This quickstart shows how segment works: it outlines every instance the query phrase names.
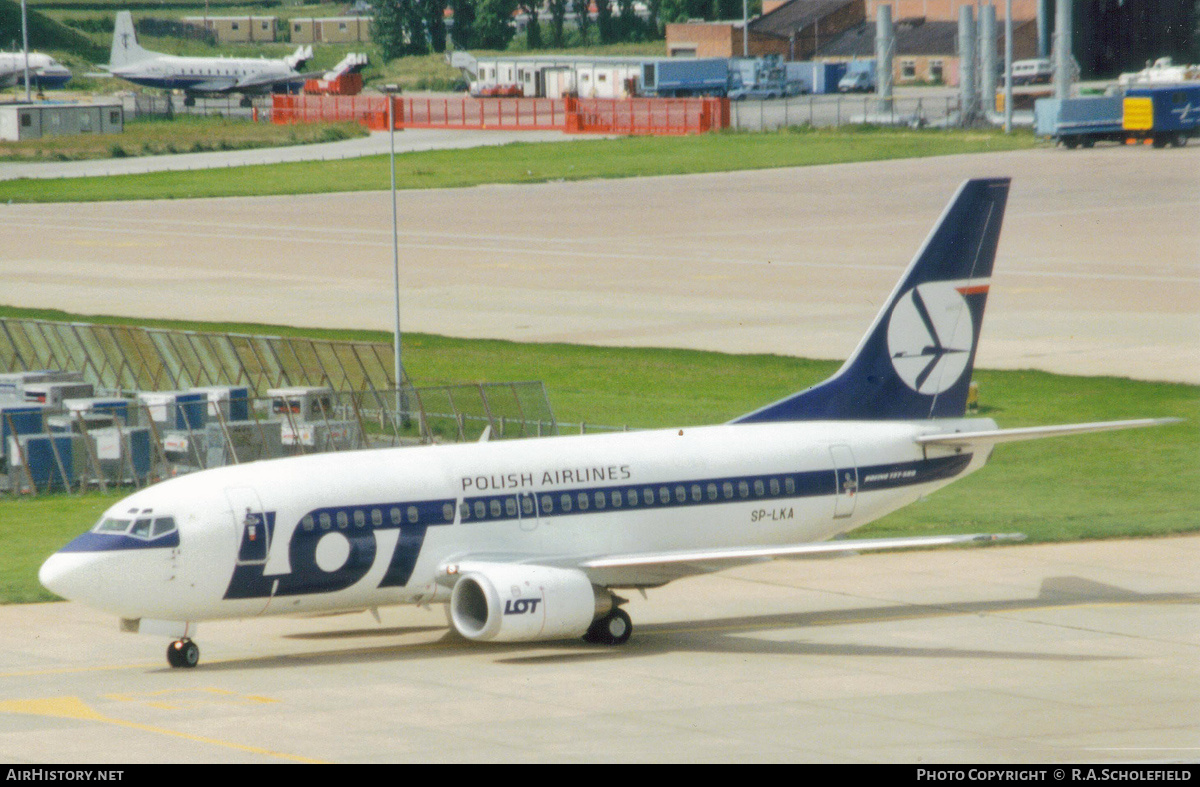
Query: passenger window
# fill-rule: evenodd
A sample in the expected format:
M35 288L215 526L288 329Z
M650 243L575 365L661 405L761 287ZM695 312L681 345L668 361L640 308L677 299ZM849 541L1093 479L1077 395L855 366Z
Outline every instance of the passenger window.
M372 525L375 527L380 527L383 523L383 514L381 510L376 508L377 509L372 509L371 514Z
M399 526L402 521L402 517L400 509L397 507L392 507L389 512L390 521L392 525ZM451 506L448 521L453 519L453 510Z
M623 504L623 499L621 493L618 491L613 491L611 494L611 502L613 507L621 507Z
M483 501L477 500L474 504L474 514L477 519L484 518L486 514L486 507Z
M687 494L684 486L678 485L675 489L675 498L678 503L682 503L686 501Z
M629 489L626 495L627 501L630 506L636 506L638 503L638 494L636 489Z
M349 522L348 514L344 511L338 511L335 516L338 529L347 529Z
M419 517L419 512L416 506L409 506L406 511L407 519L410 524L417 524Z
M648 487L643 489L643 502L647 505L651 505L655 502L654 497L654 493L652 489Z
M732 499L734 491L733 484L730 482L724 482L722 486L722 492L725 499Z
M571 511L571 507L572 505L570 495L563 493L560 498L561 508L564 513Z
M312 515L308 514L303 517L301 521L301 526L303 530L308 531L313 531L315 524Z
M445 503L443 506L443 517L446 522L452 522L454 518L454 507L449 503Z
M770 493L773 497L779 495L780 491L780 486L778 478L771 478L769 481L769 485Z
M659 489L659 499L662 504L668 504L670 501L670 490L664 486Z
M713 501L717 500L718 496L718 492L717 487L715 483L711 483L707 485L706 490L707 497L709 501Z
M532 515L534 506L532 496L525 496L521 498L521 507L524 515Z
M764 482L760 479L754 481L754 488L755 496L760 497L764 495L765 489Z
M589 503L588 496L586 492L579 492L578 495L578 502L579 510L583 511L589 509Z
M796 489L794 477L789 476L785 478L785 490L788 495L792 495L795 494Z
M460 521L467 521L470 517L470 507L468 503L464 501L460 506Z
M355 510L353 513L354 523L356 527L360 528L365 526L366 520L365 512L362 510Z
M749 484L745 481L739 481L738 484L738 493L739 497L743 498L747 498L749 495Z
M700 485L692 485L691 490L691 497L693 502L700 502L702 498L702 493Z
M490 512L492 517L500 517L502 512L501 502L497 499L492 499L489 504Z
M331 526L331 516L327 513L321 513L319 516L319 525L322 530L329 530Z
M541 499L541 514L550 514L554 511L552 497L549 495L544 495Z
M507 516L512 517L517 516L517 507L516 498L505 498L505 511Z
M153 539L176 530L176 526L173 518L167 517L162 517L154 520L152 535Z
M597 491L594 496L595 500L595 506L597 509L601 509L605 508L607 500L606 494L601 491Z

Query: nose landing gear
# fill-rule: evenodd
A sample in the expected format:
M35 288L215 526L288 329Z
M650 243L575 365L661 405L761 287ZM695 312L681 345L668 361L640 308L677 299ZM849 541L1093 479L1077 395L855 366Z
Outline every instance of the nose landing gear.
M182 638L171 643L167 650L167 660L172 668L193 668L198 664L200 655L199 647L190 638Z

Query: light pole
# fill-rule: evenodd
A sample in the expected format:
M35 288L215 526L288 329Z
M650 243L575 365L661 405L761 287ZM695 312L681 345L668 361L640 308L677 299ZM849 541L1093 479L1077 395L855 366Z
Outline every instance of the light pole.
M397 416L402 427L407 425L406 403L403 391L403 374L401 340L400 283L398 241L398 214L397 205L394 132L395 132L395 89L387 89L389 138L390 138L390 175L393 241L394 319L394 354Z
M26 103L31 103L30 86L29 63L29 54L27 24L26 0L21 0L22 37L23 41L24 63L24 79L26 99Z

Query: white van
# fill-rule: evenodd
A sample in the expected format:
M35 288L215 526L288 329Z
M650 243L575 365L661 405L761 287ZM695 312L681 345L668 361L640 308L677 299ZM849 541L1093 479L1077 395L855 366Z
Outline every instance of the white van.
M1014 61L1012 65L1012 80L1014 85L1019 85L1043 83L1050 83L1052 75L1052 67L1049 59L1029 59L1025 60Z

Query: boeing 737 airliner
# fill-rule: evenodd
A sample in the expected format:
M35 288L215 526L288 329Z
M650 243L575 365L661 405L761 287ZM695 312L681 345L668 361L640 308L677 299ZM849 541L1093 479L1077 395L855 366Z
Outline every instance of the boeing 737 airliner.
M831 538L872 521L983 467L995 443L1164 423L1167 419L1000 430L991 419L965 419L966 401L1009 185L1008 179L980 179L962 184L849 361L829 380L725 424L705 427L309 455L207 470L148 487L108 509L94 528L45 561L39 576L43 585L61 596L116 614L125 630L171 636L167 659L174 666L195 667L200 655L193 638L197 621L371 609L390 604L447 603L451 626L469 640L502 642L574 638L609 644L625 643L633 629L616 590L655 588L676 578L780 556L966 542L1019 536L958 536L829 542Z

